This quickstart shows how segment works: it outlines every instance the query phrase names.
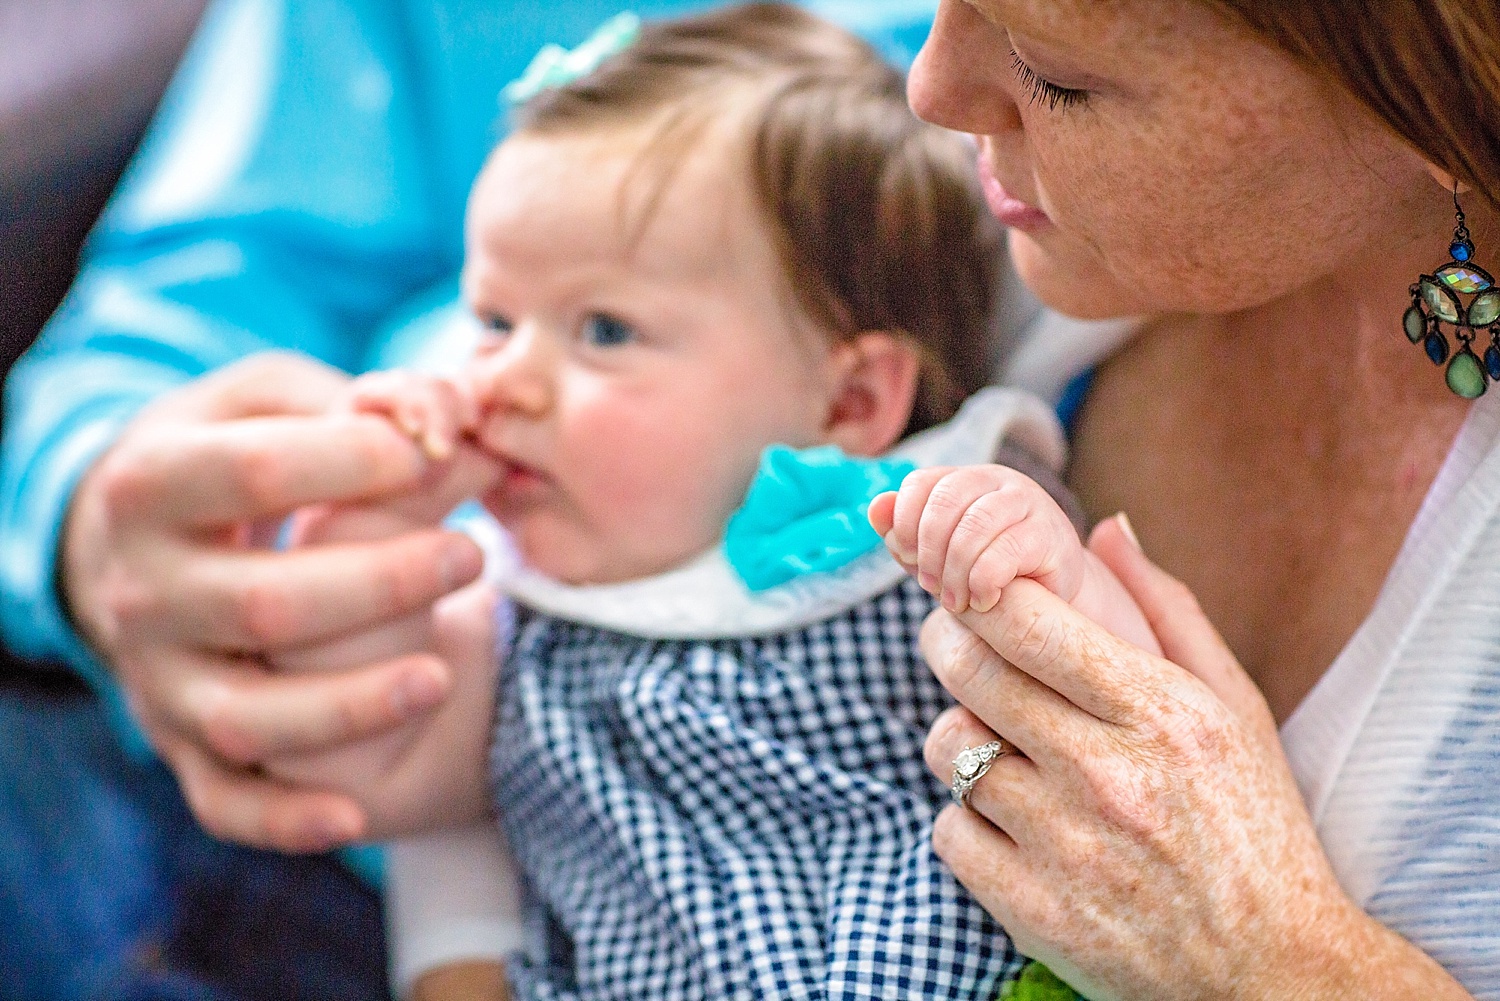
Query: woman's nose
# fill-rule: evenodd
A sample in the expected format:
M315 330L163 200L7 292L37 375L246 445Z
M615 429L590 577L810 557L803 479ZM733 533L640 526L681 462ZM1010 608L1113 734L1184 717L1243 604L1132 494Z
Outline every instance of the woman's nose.
M995 136L1022 127L1015 94L1016 83L1011 66L1010 43L1006 33L962 0L941 0L931 33L910 71L907 96L917 116L949 129L970 134Z
M544 415L553 403L554 366L543 337L534 329L524 325L501 337L489 337L480 345L471 364L470 378L475 398L481 412L504 410L532 417Z

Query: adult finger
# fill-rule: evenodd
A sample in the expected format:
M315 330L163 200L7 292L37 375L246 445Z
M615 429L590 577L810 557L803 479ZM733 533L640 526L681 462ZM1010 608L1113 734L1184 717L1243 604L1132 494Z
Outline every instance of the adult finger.
M224 366L165 396L147 411L148 415L180 419L192 417L207 421L222 421L261 416L323 413L348 385L351 379L347 374L305 355L274 351L257 354Z
M371 502L370 507L380 507L403 518L410 524L434 524L445 517L462 502L483 495L498 483L502 470L492 459L471 444L460 442L454 448L448 460L432 470L423 489L399 494L389 500Z
M259 848L291 853L319 853L363 838L366 825L364 813L352 798L335 793L289 787L250 771L229 767L187 741L168 737L158 747L177 777L189 807L204 829L214 836Z
M1022 850L1010 836L980 815L954 804L946 807L935 818L932 837L934 851L949 867L985 910L1008 930L1016 925L1017 903L1025 907L1027 900L1035 898L1035 891L1026 869Z
M1003 830L1017 843L1024 845L1035 839L1035 823L1047 814L1036 801L1041 789L1037 765L1019 752L1012 743L972 786L967 799L969 807ZM930 731L924 750L925 762L936 777L951 788L955 760L964 749L978 748L1002 738L961 706L941 715Z
M259 550L206 550L183 562L178 572L167 580L145 613L154 627L181 641L216 649L261 650L304 646L360 631L410 614L479 577L484 557L473 541L460 533L428 529L385 540L331 544L279 552Z
M1003 660L983 639L941 608L930 615L922 628L920 640L921 651L937 677L961 703L961 710L977 718L979 728L1005 736L1027 756L1044 765L1070 758L1089 748L1094 740L1087 729L1098 724L1057 692ZM939 779L948 780L942 769L959 750L946 740L946 732L935 729L944 744L928 762ZM971 700L958 693L971 690L981 692L984 698ZM951 725L955 716L940 716Z
M1023 576L1005 588L995 608L985 614L969 610L956 616L1005 662L1018 668L1090 715L1110 723L1133 726L1148 716L1162 694L1188 676L1117 638L1038 583ZM982 658L968 657L945 669L934 663L933 668L953 696L990 723L992 714L1005 712L987 689L994 672Z
M172 649L159 653L156 674L166 680L153 686L152 713L163 726L233 765L248 766L277 757L326 750L388 731L442 704L453 682L446 664L430 654L415 654L341 673L277 676L252 661L227 658L187 658Z
M415 486L428 467L420 449L385 420L365 415L328 415L313 417L263 417L209 424L181 424L141 433L108 454L100 467L101 484L113 515L146 519L165 524L210 527L283 514L308 504L379 496Z
M1163 649L1163 656L1198 677L1246 723L1252 725L1261 736L1276 739L1276 725L1263 696L1205 614L1192 591L1179 580L1162 570L1147 558L1123 514L1101 521L1090 537L1088 546L1116 576L1140 606Z

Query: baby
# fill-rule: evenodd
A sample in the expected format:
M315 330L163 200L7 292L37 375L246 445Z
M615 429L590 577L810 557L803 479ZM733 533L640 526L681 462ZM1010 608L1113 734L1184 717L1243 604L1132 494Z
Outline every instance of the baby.
M489 743L489 792L547 935L507 967L517 997L753 998L799 996L987 997L1018 964L1004 934L933 856L930 823L949 793L922 765L924 733L950 701L920 659L916 635L937 594L948 607L989 609L1015 575L1032 576L1125 638L1154 649L1150 628L1122 587L1084 547L1060 505L1030 477L992 462L1003 449L1046 471L1062 462L1061 435L1045 405L1013 391L977 390L987 380L998 239L975 182L972 147L910 115L901 78L860 41L790 6L757 4L650 27L588 74L532 97L478 179L469 209L464 295L488 332L460 381L388 372L356 381L348 406L389 417L439 462L484 469L480 499L510 534L524 567L501 583L514 605L490 704L390 746L379 760L307 763L283 776L350 789L376 811L392 784L428 788L434 818L452 822L485 808L480 746ZM443 513L419 495L392 504L385 520L336 510L305 513L294 532L303 544L380 533ZM874 500L875 516L918 580L889 557L866 516Z

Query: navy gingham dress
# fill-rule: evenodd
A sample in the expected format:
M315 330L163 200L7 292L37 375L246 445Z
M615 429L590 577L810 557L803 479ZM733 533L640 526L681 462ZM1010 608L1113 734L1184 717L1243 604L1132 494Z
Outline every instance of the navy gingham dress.
M951 701L917 653L917 635L932 599L910 580L831 619L788 633L746 639L653 640L521 611L506 667L492 753L494 792L510 842L548 925L542 947L509 963L513 987L521 998L637 999L828 998L988 998L1019 963L1008 939L933 853L930 826L949 794L922 764L925 732Z
M1023 964L1004 932L965 891L931 848L932 822L950 794L925 768L922 745L936 717L953 703L920 656L917 635L934 602L881 549L831 573L811 575L764 592L749 594L718 553L651 581L575 589L534 577L507 586L516 604L500 675L490 768L497 811L531 896L537 933L531 948L506 964L519 999L723 1001L727 999L990 998ZM991 389L976 396L950 424L904 443L896 454L922 466L988 461L1014 445L1052 470L1062 465L1061 434L1049 409L1021 393Z

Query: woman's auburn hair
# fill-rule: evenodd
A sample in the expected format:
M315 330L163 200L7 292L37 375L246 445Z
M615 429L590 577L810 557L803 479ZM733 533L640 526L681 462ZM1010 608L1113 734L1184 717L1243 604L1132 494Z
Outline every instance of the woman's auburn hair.
M986 208L976 175L974 150L966 138L917 119L906 102L904 76L858 37L797 7L782 3L748 3L697 16L647 24L636 42L578 81L541 93L517 111L516 130L542 136L641 124L655 130L647 151L662 191L673 166L715 121L745 122L749 181L799 307L819 328L846 339L871 330L899 334L915 347L922 365L907 434L948 420L965 398L990 381L995 367L994 321L1004 234Z
M1338 82L1433 164L1476 189L1481 198L1500 209L1500 3L1495 0L1297 0L1211 0L1214 4L1239 16L1255 30Z

